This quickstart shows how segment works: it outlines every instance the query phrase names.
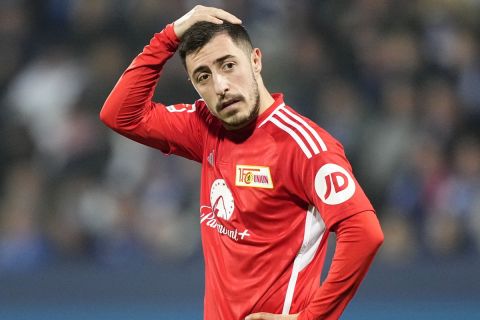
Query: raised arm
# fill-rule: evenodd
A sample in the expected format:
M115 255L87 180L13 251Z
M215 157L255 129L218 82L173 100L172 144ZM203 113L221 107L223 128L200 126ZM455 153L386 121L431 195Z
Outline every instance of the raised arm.
M169 110L162 104L153 102L152 97L165 63L174 55L185 31L198 21L209 21L215 23L221 23L225 20L234 23L241 23L239 19L221 9L197 6L173 23L168 25L160 32L155 34L151 41L133 61L120 78L106 100L100 113L100 118L108 127L133 140L159 149L166 153L174 153L197 160L199 156L199 150L195 150L199 144L198 138L191 134L195 130L194 117L195 105L184 104Z
M163 68L168 59L174 55L179 44L179 40L174 31L173 25L169 24L161 32L154 35L150 42L136 58L132 62L120 78L105 102L100 113L100 119L109 127L123 134L127 133L132 130L146 117L153 107L151 100Z

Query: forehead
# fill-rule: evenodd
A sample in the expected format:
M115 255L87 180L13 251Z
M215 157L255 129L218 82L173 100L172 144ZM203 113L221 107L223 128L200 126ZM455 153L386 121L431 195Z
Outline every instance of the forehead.
M244 49L234 42L231 37L224 33L215 36L199 50L195 52L191 53L186 56L185 61L188 73L192 72L194 70L200 66L212 66L218 58L228 55L232 56L237 57L245 56Z

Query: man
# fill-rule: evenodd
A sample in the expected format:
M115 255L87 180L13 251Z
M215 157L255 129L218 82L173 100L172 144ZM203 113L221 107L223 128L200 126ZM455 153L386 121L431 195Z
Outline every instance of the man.
M300 115L285 103L281 94L270 94L264 84L260 73L262 68L261 51L253 46L239 19L221 9L198 6L156 35L125 71L105 103L100 116L105 124L126 137L158 149L167 154L176 154L202 163L200 221L205 264L206 283L204 305L204 319L337 319L353 296L383 240L383 235L373 208L355 179L340 143L310 120ZM190 79L201 98L192 104L178 104L167 106L150 101L163 66L178 49ZM320 286L320 278L330 230L337 233L337 246L327 278Z

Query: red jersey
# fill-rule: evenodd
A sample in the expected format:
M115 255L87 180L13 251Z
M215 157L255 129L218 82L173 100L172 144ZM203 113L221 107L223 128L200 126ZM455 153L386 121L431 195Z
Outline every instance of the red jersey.
M354 176L341 144L312 121L302 116L286 104L281 94L273 94L275 102L253 122L240 130L227 131L220 121L211 114L203 100L198 100L193 103L166 106L150 101L163 65L175 52L178 42L171 25L155 36L138 57L134 60L110 95L101 113L102 120L115 130L131 139L158 149L167 154L175 154L202 163L200 211L199 218L205 264L205 284L204 319L242 319L251 312L265 312L289 314L303 311L319 297L320 277L327 247L328 233L336 223L361 212L374 210ZM354 292L366 269L354 277L356 284L350 287ZM331 315L338 317L345 306L335 307ZM313 318L302 313L301 318Z

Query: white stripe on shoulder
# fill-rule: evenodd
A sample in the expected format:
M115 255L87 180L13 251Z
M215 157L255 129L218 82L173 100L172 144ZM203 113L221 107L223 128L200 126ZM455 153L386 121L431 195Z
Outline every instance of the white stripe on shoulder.
M298 130L302 135L310 146L313 151L315 155L320 153L320 151L315 143L311 137L299 123L295 122L288 117L288 116L281 112L282 110L286 110L287 109L281 109L275 114L278 116L288 124Z
M280 109L288 114L306 127L312 134L315 138L319 144L322 151L327 151L327 149L326 145L319 135L306 121L296 114L285 108L283 104ZM278 109L274 111L276 112Z
M266 122L270 120L270 119L275 113L276 112L281 108L285 106L285 103L281 103L270 115L259 124L258 128L259 128L265 124Z
M307 157L309 159L313 156L299 136L293 130L282 123L277 119L272 117L269 120L273 123L278 127L287 133L295 140Z

